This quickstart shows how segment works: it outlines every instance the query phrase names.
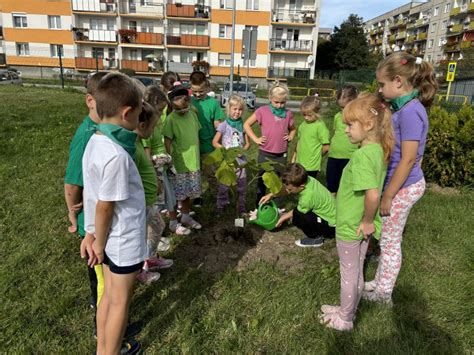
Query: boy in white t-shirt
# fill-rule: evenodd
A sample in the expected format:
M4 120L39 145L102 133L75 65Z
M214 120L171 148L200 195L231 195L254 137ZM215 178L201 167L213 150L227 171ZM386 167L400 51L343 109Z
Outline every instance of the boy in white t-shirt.
M118 354L121 350L121 343L125 328L136 276L141 269L146 255L146 222L144 189L134 161L136 133L132 132L137 126L142 104L142 94L134 82L126 76L116 73L109 73L99 83L95 96L98 116L102 119L97 128L97 132L90 139L83 155L85 230L95 237L92 247L94 255L98 262L103 264L104 284L104 292L97 310L97 354ZM127 342L136 349L126 349L138 351L141 345L137 342Z

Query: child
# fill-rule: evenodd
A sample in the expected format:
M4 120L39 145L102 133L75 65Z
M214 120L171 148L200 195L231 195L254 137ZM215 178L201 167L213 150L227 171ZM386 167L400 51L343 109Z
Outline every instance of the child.
M190 199L201 197L201 191L200 164L199 147L199 130L201 126L195 113L190 110L190 99L188 95L188 91L182 86L177 86L170 92L169 97L173 110L168 117L165 124L163 132L165 139L165 147L168 154L171 154L173 163L177 173L173 180L177 200L181 202L181 224L194 229L201 229L201 225L190 216ZM175 232L182 226L178 224L176 210L170 213L170 231Z
M151 161L146 154L142 143L142 139L149 138L153 132L159 117L158 113L154 111L150 104L144 101L142 111L139 117L139 122L138 126L135 130L138 136L135 162L144 188L146 205L147 235L147 256L144 262L142 273L138 274L138 281L145 283L151 283L158 280L161 275L157 272L151 272L151 270L168 268L173 265L173 260L157 257L156 252L159 241L165 226L157 205L155 204L157 196L157 177Z
M296 149L293 155L292 161L301 164L307 172L309 176L316 178L321 167L321 163L322 157L329 151L329 132L324 122L320 119L319 112L321 105L320 101L317 97L311 96L306 98L301 102L300 109L304 119L298 128L298 141Z
M212 142L216 133L216 129L225 118L225 116L221 108L219 103L215 98L208 96L210 85L204 73L199 71L197 71L192 73L190 77L191 89L193 95L190 103L197 109L197 114L201 127L199 134L199 146L202 162L214 149ZM202 166L202 174L203 180L207 181L210 185L215 186L217 183L214 175L215 173L211 166ZM202 204L201 199L198 199L193 203L197 206Z
M217 127L217 131L212 142L214 148L219 148L224 147L225 149L238 147L248 151L250 144L248 136L243 132L243 126L242 115L245 109L245 102L239 95L232 95L229 99L227 104L226 111L227 116L226 120ZM245 203L246 185L246 172L244 168L240 168L235 171L238 177L237 184L238 206L238 213L241 215L246 213ZM223 184L219 184L217 198L217 206L216 210L217 214L222 214L225 207L230 203L228 195L229 187ZM243 158L239 158L239 164L244 162Z
M401 265L401 247L403 231L410 211L413 206L422 196L425 190L425 182L421 166L429 124L426 108L432 104L438 86L433 68L429 62L405 53L395 53L380 62L378 66L376 76L380 87L379 91L391 104L393 126L396 139L395 146L390 161L381 202L382 230L380 241L381 255L375 279L365 285L364 298L373 301L385 302L391 304L391 297Z
M287 166L282 175L283 184L287 194L298 194L298 204L296 208L282 215L277 223L277 227L281 226L286 220L292 220L293 224L304 232L305 237L295 242L298 247L319 247L323 245L325 237L334 237L335 231L336 213L336 209L334 197L330 193L319 181L309 175L302 165L297 163L292 163ZM267 203L274 195L270 193L263 197L260 203Z
M334 134L331 140L328 157L326 173L327 183L328 190L335 196L337 192L344 167L346 166L354 151L357 150L358 146L350 142L345 132L346 126L343 121L342 112L338 112L334 117ZM357 98L358 94L358 89L352 85L346 85L337 92L337 103L342 110L351 101Z
M92 248L97 261L103 264L104 290L97 312L97 353L119 353L136 276L141 269L146 255L146 220L145 197L142 183L133 159L135 154L137 136L133 131L137 126L141 109L142 97L138 87L129 77L116 73L109 73L99 82L95 96L97 111L102 123L97 126L98 132L91 137L85 150L83 159L85 228L87 233L95 236ZM134 342L134 348L140 348L139 342Z
M340 306L333 306L323 305L321 309L323 313L321 320L327 327L339 330L351 330L353 326L353 320L362 292L364 284L363 275L363 267L369 239L374 235L377 239L380 234L380 218L378 211L381 192L386 171L386 163L390 156L394 141L390 117L390 111L384 105L383 101L374 94L367 94L349 103L344 109L343 115L344 121L347 125L346 132L351 142L361 146L353 155L348 164L344 169L336 199L336 242L340 263L341 286L340 297Z
M270 104L261 107L245 121L244 128L246 133L259 147L257 160L259 164L267 161L276 162L275 169L280 174L287 161L287 157L288 143L292 141L296 133L296 129L294 125L293 115L290 111L285 109L285 105L288 98L289 92L287 86L278 82L274 82L269 90L269 96ZM260 171L257 188L257 197L256 202L257 206L261 199L266 193L266 189L262 177L263 172ZM257 122L261 127L261 136L257 138L251 126Z

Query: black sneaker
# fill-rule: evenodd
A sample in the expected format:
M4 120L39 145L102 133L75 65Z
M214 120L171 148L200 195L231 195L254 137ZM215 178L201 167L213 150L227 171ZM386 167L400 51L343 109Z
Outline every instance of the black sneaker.
M306 248L307 247L321 247L324 243L324 239L323 237L313 238L307 238L308 237L295 241L295 244L300 247Z
M137 335L142 331L143 327L143 322L141 321L135 321L137 322L129 323L127 326L124 335L124 339L128 339L132 338Z
M120 354L138 354L141 349L141 343L134 339L127 339L129 340L123 342L122 345L122 347L120 351Z

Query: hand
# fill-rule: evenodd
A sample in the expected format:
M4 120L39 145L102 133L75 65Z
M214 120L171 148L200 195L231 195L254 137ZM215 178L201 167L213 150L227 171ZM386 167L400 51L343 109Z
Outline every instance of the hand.
M101 264L103 262L104 258L104 252L105 246L101 245L99 245L95 239L94 242L92 245L93 252L97 259L97 263Z
M393 200L392 198L385 195L383 195L381 200L380 209L380 215L383 216L390 216L392 201Z
M274 196L271 194L272 193L268 194L262 197L259 202L259 205L264 204L271 200L271 198Z
M96 264L97 264L97 258L92 247L93 244L95 239L93 235L88 233L86 233L86 235L81 242L80 247L80 254L83 259L87 257L88 255L88 258L87 263L90 268Z
M289 211L288 213L286 213L280 216L279 220L277 222L275 227L280 227L283 223L291 218L291 215Z
M259 145L262 145L266 143L267 142L267 138L264 136L259 137L261 138L257 138L255 142Z
M76 233L78 228L78 220L76 212L71 209L68 214L68 217L69 221L71 224L68 228L68 232L71 233Z
M77 213L81 211L83 207L83 203L82 201L76 204L71 207L70 211L73 211Z
M291 135L287 134L282 138L286 141L291 142L293 138L292 139Z
M367 239L372 236L375 232L375 226L373 222L371 223L367 223L363 221L362 221L356 231L357 236L360 236L361 232L363 235L364 239Z

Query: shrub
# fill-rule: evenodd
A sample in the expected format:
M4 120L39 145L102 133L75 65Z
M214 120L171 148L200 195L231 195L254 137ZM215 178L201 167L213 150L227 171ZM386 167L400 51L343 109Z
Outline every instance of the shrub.
M443 108L434 105L429 112L430 126L425 153L423 160L423 170L428 181L435 182L442 186L453 186L458 187L463 186L472 187L474 183L473 171L474 167L474 109L470 106L464 106L457 112L450 113Z
M136 74L135 70L128 68L122 68L118 71L126 75L131 77L135 75Z

